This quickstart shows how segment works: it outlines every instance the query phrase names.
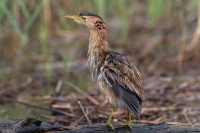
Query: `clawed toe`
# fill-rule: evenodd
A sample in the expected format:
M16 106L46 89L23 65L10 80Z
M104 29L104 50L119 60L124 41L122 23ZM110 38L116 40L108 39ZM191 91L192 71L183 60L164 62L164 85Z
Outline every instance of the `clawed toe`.
M114 125L113 127L112 123L107 123L105 124L104 125L104 126L108 126L113 130L115 130Z
M122 125L127 126L132 130L133 130L132 125L132 123L127 123Z

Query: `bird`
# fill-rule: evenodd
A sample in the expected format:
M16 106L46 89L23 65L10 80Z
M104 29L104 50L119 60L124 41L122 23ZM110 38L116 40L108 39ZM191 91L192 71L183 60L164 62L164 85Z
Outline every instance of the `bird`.
M87 56L88 57L86 65L88 68L92 77L92 79L97 85L104 98L110 103L111 107L111 111L106 124L103 125L110 127L113 131L115 129L111 122L113 113L116 108L122 108L127 110L128 117L128 121L123 125L127 125L132 131L131 111L136 117L136 119L140 119L140 114L142 105L145 99L142 79L140 73L130 60L129 60L119 53L115 52L110 49L106 40L107 38L107 27L103 19L99 16L95 14L88 12L82 12L78 15L63 15L64 17L69 18L73 20L77 23L86 26L89 31L89 44Z

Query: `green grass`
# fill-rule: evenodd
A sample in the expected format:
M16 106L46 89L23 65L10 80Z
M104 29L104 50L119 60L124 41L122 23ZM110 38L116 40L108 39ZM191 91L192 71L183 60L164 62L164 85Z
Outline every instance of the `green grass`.
M8 52L4 51L0 51L7 54L4 56L12 56L11 62L16 63L15 68L20 67L22 57L26 57L27 55L26 49L30 47L30 52L39 54L40 56L45 58L43 72L50 76L53 73L50 67L52 60L51 52L48 51L53 51L48 44L48 39L52 37L52 33L58 29L74 30L80 27L72 21L64 18L59 15L66 14L78 14L82 11L87 11L99 14L106 22L114 18L118 18L120 33L119 37L123 40L129 39L128 36L129 27L133 24L128 21L134 22L134 16L131 16L140 9L136 7L141 4L145 7L144 17L153 25L157 24L158 21L162 20L173 24L177 22L181 29L180 33L183 35L187 35L188 31L188 24L196 19L197 19L197 8L198 0L192 0L185 3L181 0L175 0L177 1L169 0L166 1L162 0L148 0L144 1L128 0L120 0L116 2L115 0L86 0L82 1L78 0L68 1L61 0L57 1L48 1L51 8L45 7L46 1L43 0L39 1L30 1L29 3L25 0L2 0L0 3L0 30L2 34L2 38L0 48L2 50L11 49ZM61 54L63 63L66 69L68 66L68 57ZM7 63L10 59L0 55L1 63ZM45 19L49 14L51 15L50 19ZM34 45L35 49L32 49L32 45ZM6 69L5 65L2 66ZM51 25L46 25L49 23ZM187 11L186 8L186 4L187 6ZM34 44L31 42L35 42Z
M44 0L38 1L31 1L31 3L27 3L26 0L19 0L15 1L11 0L2 0L0 3L0 21L2 26L1 30L12 29L13 32L16 33L19 38L18 52L23 52L24 47L28 45L30 40L34 39L35 36L30 35L30 33L38 33L39 38L41 44L39 49L44 53L46 53L47 49L45 45L50 34L48 34L49 28L53 29L54 31L55 25L70 30L74 29L75 25L74 22L62 18L60 15L65 14L77 14L82 11L88 11L96 13L100 15L105 21L113 17L117 17L119 19L121 32L120 31L120 36L125 39L127 38L128 34L129 25L128 21L134 18L129 18L129 16L133 11L133 5L139 3L139 1L124 0L124 1L120 0L117 2L114 0L92 0L94 1L89 0L79 1L81 0L65 1L50 1L51 8L47 10L45 5L44 7ZM174 0L163 1L165 0L147 0L142 2L146 7L146 15L152 24L153 25L160 19L166 17L166 20L169 21L179 15L176 15L178 9L183 10L183 5L184 3L180 0L172 1ZM187 5L191 8L188 9L192 10L185 15L186 22L194 20L196 17L197 4L198 2L197 0L187 1ZM44 10L50 12L52 20L50 25L46 26L44 22L45 18ZM185 32L186 27L183 27ZM22 18L23 22L20 22ZM38 29L33 27L39 27ZM17 55L16 58L20 58ZM52 27L47 27L51 25Z
M46 2L44 0L38 1L32 1L31 0L29 4L26 0L2 0L0 3L0 21L1 25L0 30L3 34L0 49L6 49L8 46L10 50L11 49L8 53L9 56L13 55L13 62L19 65L22 59L21 58L27 54L26 49L34 45L35 49L31 50L30 52L36 53L45 58L44 62L45 64L43 70L47 75L51 75L52 71L50 67L52 59L49 51L52 51L51 47L48 44L48 39L52 37L52 33L58 29L74 30L76 27L80 27L72 21L63 18L59 15L66 14L78 14L82 11L87 11L99 14L106 22L114 17L118 19L120 29L121 29L119 37L123 40L128 39L128 34L129 28L132 24L128 21L136 19L131 15L139 10L141 10L137 7L138 3L143 4L145 8L144 17L153 25L157 24L157 22L161 20L168 22L174 23L178 23L181 27L180 33L183 35L187 35L188 30L187 23L194 21L197 17L197 6L198 0L187 1L185 4L182 0L175 0L177 1L169 0L166 1L162 0L148 0L144 1L128 0L120 0L116 2L115 0L86 0L82 1L78 0L68 1L61 0L57 1L48 1L51 8L45 6ZM68 65L68 57L65 57L65 55L61 55L66 69ZM8 59L6 58L0 62L7 63ZM51 15L50 19L45 19L49 14ZM0 56L0 59L4 58L4 56ZM8 45L7 42L8 42L13 45ZM187 5L187 11L185 6ZM48 22L51 25L47 25ZM37 41L33 44L31 43ZM5 51L2 52L6 53Z

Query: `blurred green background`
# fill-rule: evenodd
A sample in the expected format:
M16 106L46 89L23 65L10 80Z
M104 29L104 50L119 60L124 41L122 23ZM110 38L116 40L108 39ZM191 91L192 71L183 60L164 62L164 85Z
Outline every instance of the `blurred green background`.
M75 23L71 20L61 17L64 14L78 14L83 11L87 11L97 14L102 17L107 25L108 33L108 41L112 49L121 53L129 57L137 66L141 72L144 78L150 76L173 76L186 72L186 70L197 69L199 65L198 63L188 62L188 60L196 62L199 58L196 49L199 48L199 43L195 44L191 43L197 29L199 0L146 0L97 0L0 0L0 92L0 96L5 98L0 106L2 109L0 113L0 118L12 119L25 117L31 115L22 112L28 112L26 108L22 105L8 104L9 100L5 100L6 98L13 97L28 99L33 96L53 95L58 81L57 77L68 80L81 88L85 90L89 87L94 86L89 75L88 71L85 66L87 51L89 34L86 28ZM2 93L6 90L14 90L24 83L30 76L34 79L31 84L23 88L19 92L11 91L7 93ZM72 90L66 85L62 85L62 91L66 93ZM40 104L46 105L49 103L40 101Z

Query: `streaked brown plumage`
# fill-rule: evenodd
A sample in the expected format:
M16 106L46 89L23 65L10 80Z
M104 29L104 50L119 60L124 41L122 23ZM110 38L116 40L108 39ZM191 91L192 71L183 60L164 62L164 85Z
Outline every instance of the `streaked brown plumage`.
M81 13L77 16L65 15L65 17L73 19L77 23L85 25L89 29L90 35L89 42L88 57L87 66L89 69L92 76L92 79L96 82L99 87L99 89L105 98L112 105L112 109L108 121L106 125L114 129L113 125L111 124L111 120L112 114L114 110L114 107L119 107L124 108L128 110L129 120L127 124L132 130L132 126L131 117L129 111L132 111L135 115L138 120L140 117L141 106L144 99L144 93L142 80L139 72L135 66L128 60L120 54L116 52L111 51L108 46L107 41L106 43L107 33L106 26L102 18L97 15L90 13Z

